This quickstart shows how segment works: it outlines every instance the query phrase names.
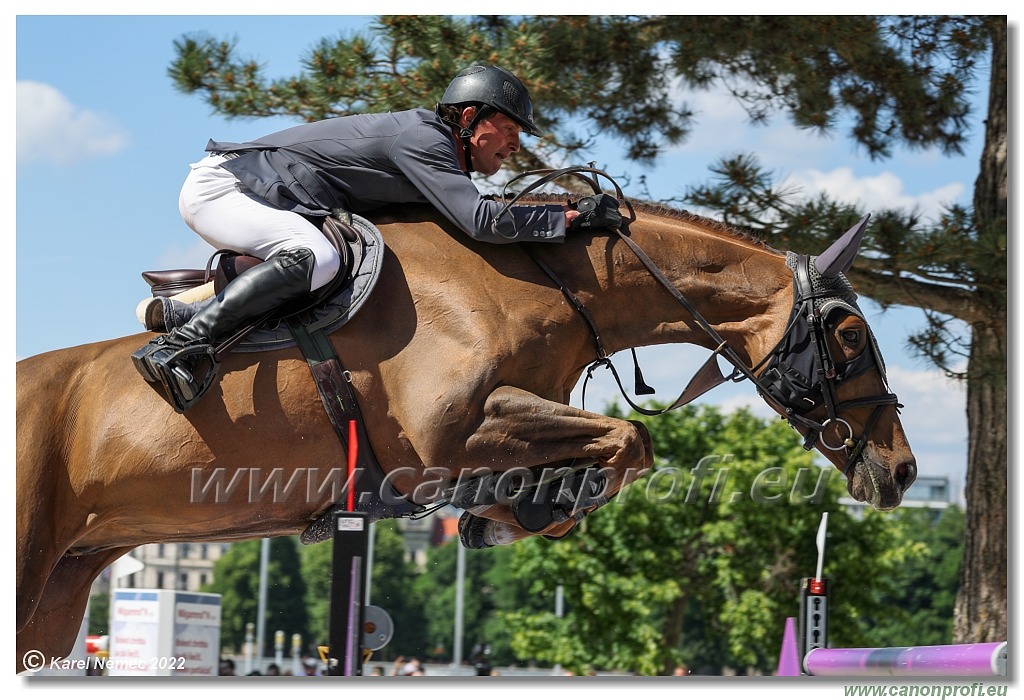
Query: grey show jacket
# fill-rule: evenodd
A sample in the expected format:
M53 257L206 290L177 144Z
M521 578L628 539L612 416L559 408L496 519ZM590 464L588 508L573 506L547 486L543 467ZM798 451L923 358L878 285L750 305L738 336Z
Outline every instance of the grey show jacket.
M458 164L455 140L450 127L430 110L418 109L401 112L345 116L292 127L248 143L208 142L207 152L232 153L237 156L221 164L256 194L279 208L320 217L339 207L358 214L395 203L429 203L474 239L494 243L525 241L561 242L565 236L564 212L560 204L515 206L498 223L498 236L492 230L492 222L502 205L484 198Z

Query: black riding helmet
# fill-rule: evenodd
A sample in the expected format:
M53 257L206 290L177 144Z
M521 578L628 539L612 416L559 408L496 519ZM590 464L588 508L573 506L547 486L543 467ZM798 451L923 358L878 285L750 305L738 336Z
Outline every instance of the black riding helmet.
M460 130L469 170L473 170L470 158L469 140L480 120L488 117L496 111L504 114L515 121L526 132L534 136L543 135L533 120L533 106L529 93L521 81L512 73L499 67L478 65L464 69L449 84L438 106L448 105L467 106L472 105L480 108L469 126Z

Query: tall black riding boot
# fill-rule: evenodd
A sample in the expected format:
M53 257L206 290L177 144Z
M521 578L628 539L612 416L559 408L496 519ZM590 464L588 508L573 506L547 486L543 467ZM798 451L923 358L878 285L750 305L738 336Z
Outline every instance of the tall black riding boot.
M147 381L163 385L176 411L182 413L202 397L215 380L219 363L215 360L214 347L249 323L310 291L314 257L309 248L296 248L279 253L263 263L249 269L232 281L212 300L184 325L156 338L132 355L136 368Z

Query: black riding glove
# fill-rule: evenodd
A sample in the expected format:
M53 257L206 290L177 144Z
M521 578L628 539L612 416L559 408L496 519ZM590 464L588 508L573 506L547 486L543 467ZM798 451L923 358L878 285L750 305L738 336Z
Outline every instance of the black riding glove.
M581 214L571 220L569 227L570 231L587 230L606 228L617 228L621 223L622 217L618 209L619 204L618 200L607 194L601 194L582 198L578 201L576 207Z

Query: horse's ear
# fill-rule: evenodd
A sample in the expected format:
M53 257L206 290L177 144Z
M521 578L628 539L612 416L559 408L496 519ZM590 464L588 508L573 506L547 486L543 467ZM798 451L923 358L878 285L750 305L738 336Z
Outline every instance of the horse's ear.
M834 278L850 269L859 249L870 215L868 213L858 223L844 234L825 251L814 260L815 267L823 277Z

